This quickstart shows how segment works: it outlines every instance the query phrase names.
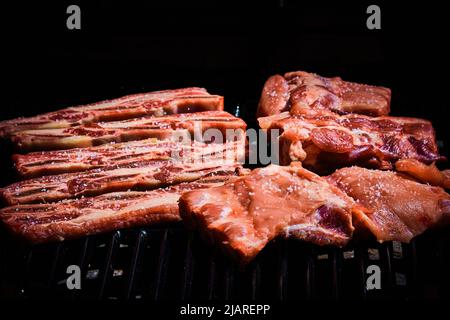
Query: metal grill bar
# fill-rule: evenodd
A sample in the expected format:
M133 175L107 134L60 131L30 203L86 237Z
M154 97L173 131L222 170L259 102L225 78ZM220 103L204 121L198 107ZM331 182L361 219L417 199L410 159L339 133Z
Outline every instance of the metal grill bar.
M288 281L288 262L289 254L286 241L283 241L280 246L278 258L279 264L277 280L277 300L284 300L288 298L288 287L287 289Z
M259 263L256 263L253 267L251 271L251 289L252 287L251 294L251 300L256 300L260 297L258 296L259 292L261 279L261 267Z
M226 300L230 300L232 297L232 293L234 282L234 267L232 266L227 266L226 270L225 271L225 278L224 295L224 299Z
M366 274L366 267L367 265L364 258L364 250L361 246L357 246L356 250L355 248L355 253L357 257L359 264L360 268L359 269L360 273L361 285L361 296L363 300L367 300L367 296L366 281L365 282Z
M127 283L126 296L127 301L132 297L136 275L136 270L139 263L139 259L141 258L143 249L147 241L147 232L144 230L140 230L139 235L138 233L137 239L133 251L129 274Z
M312 299L314 293L315 271L315 267L313 255L313 252L310 251L306 259L306 299Z
M81 270L86 270L86 259L89 242L90 237L88 236L83 239L82 242L80 253L78 261L78 265L80 266ZM76 299L79 294L78 290L74 290L71 295L71 299L73 300Z
M116 231L113 235L108 245L107 254L103 269L103 275L99 291L98 296L101 300L104 296L105 288L108 281L109 281L112 269L111 266L113 255L117 249L118 242L119 242L121 235L120 231Z
M19 294L22 298L26 297L27 293L27 287L29 280L31 262L33 255L33 250L29 249L26 253L25 256L25 261L22 274L23 276L20 280L19 290Z
M168 228L164 233L162 239L160 248L158 265L155 280L154 291L152 295L154 300L158 300L160 298L160 294L161 288L164 284L166 280L166 276L168 261L168 251L169 249L167 245L168 239Z
M341 276L341 261L342 253L340 249L339 249L332 251L333 267L333 284L332 289L333 287L333 298L337 300L340 296Z
M48 285L49 288L53 288L55 285L55 280L58 262L59 262L61 254L63 244L62 243L58 243L56 246L55 252L49 276Z
M208 280L208 300L214 300L216 297L215 292L215 288L217 283L216 276L216 263L214 259L210 256Z

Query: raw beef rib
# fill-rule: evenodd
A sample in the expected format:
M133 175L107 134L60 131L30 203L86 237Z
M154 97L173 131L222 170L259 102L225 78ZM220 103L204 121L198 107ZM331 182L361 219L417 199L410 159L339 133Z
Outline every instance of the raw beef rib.
M234 176L234 172L228 172L201 179L197 181L149 191L128 191L103 194L95 197L61 201L55 203L20 205L5 208L0 211L0 220L14 233L34 243L38 243L76 238L92 234L125 228L144 226L160 223L179 221L180 217L178 211L178 199L183 192L221 185L228 179Z
M200 138L194 136L196 132L202 134L209 129L213 129L221 133L225 139L227 130L237 130L240 136L244 136L246 125L244 121L224 111L208 111L202 112L172 115L160 117L147 117L121 121L103 122L66 128L54 129L30 130L18 132L12 135L12 141L16 144L19 149L32 150L64 149L95 146L111 142L123 142L151 138L156 138L162 140L169 140L182 141Z
M114 143L88 148L79 148L64 150L52 151L34 152L23 155L17 154L12 157L16 168L20 175L27 178L45 175L82 171L116 165L118 166L132 161L155 160L166 160L171 158L175 161L188 162L200 161L202 158L221 157L238 161L243 163L245 156L245 141L230 141L223 143L212 143L208 144L195 141L189 141L186 143L182 143L170 141L161 141L152 138L148 139L121 143Z
M32 117L8 120L0 122L0 137L5 137L18 131L38 129L65 128L78 125L104 121L121 120L145 116L161 116L167 114L204 111L223 110L223 97L209 94L204 88L184 88L183 89L169 90L130 95L119 98L86 105L71 107L56 111Z

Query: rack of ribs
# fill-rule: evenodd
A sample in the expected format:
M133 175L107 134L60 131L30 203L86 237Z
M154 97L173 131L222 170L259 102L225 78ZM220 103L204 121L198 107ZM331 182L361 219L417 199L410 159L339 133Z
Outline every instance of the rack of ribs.
M189 227L199 229L206 237L216 241L227 252L236 258L239 262L246 264L256 256L265 246L268 242L278 236L292 237L305 240L320 245L335 245L342 246L346 244L352 235L353 229L351 220L354 204L353 200L323 178L303 168L298 163L287 167L282 167L275 165L253 170L250 174L230 181L221 186L199 191L195 190L183 194L180 200L180 215Z
M238 172L227 171L203 178L194 182L180 184L150 191L132 191L109 193L89 198L66 200L54 203L19 205L4 208L0 210L0 219L7 227L13 233L22 237L33 243L39 243L53 241L60 241L123 228L146 226L159 223L168 223L180 220L178 209L178 199L183 192L208 188L221 185L229 179L235 176Z
M328 78L315 74L302 71L288 72L284 76L278 75L271 76L266 82L263 89L258 107L257 117L262 117L274 115L282 112L289 111L293 114L303 114L308 113L312 110L315 112L335 112L340 114L351 113L355 113L376 116L389 115L390 107L391 93L390 89L378 86L374 86L349 82L345 81L338 77Z
M414 159L427 164L446 159L439 155L433 127L429 121L421 119L401 117L374 117L352 114L345 115L329 114L293 116L286 112L274 116L258 118L260 127L267 130L278 129L280 133L279 140L280 164L287 164L293 161L301 161L305 167L321 174L328 174L340 167L354 165L380 169L392 169L396 161L402 159Z
M338 170L326 178L359 203L360 210L354 210L353 224L360 233L372 234L380 241L388 241L393 240L408 242L414 237L422 233L427 229L450 222L450 196L442 188L420 183L405 177L401 174L388 171L373 170L357 167L351 167Z
M245 140L231 141L227 141L223 143L206 143L195 141L187 141L187 143L183 143L171 141L162 141L150 138L150 139L141 140L122 143L113 143L87 148L78 148L65 150L34 152L22 155L18 154L13 155L14 164L16 169L22 177L28 178L46 175L82 171L101 168L108 166L118 166L134 161L159 160L172 160L186 163L189 162L201 161L202 158L220 157L243 163L245 156Z
M182 141L201 138L194 135L198 133L202 134L209 129L220 132L226 138L228 131L242 137L245 133L246 124L243 120L223 111L206 111L200 112L180 114L157 117L146 117L120 121L102 122L82 125L66 128L31 130L26 130L12 134L11 138L18 148L24 150L44 150L65 149L94 146L112 142L123 142L151 138L156 138L162 140L169 140Z
M27 130L63 128L104 121L122 120L145 116L161 116L167 114L173 114L191 112L223 110L223 97L209 94L205 89L192 87L180 89L159 91L130 95L119 98L86 105L70 107L60 110L32 117L8 120L0 122L0 137L6 137L16 132Z

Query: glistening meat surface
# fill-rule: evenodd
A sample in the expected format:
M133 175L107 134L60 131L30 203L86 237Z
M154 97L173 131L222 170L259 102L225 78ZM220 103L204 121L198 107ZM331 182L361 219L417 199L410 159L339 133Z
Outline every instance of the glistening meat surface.
M278 129L281 134L279 138L280 148L280 162L285 165L293 161L302 161L304 166L322 174L333 172L335 168L351 165L358 165L366 167L384 169L392 169L396 161L400 159L415 159L427 164L436 161L446 159L439 155L434 130L430 122L422 119L402 117L371 117L353 114L340 116L335 114L331 115L315 114L300 116L292 116L287 113L282 113L278 115L257 119L262 129Z
M291 114L307 114L312 111L328 113L332 112L343 113L354 113L378 116L389 114L390 108L391 93L390 89L378 86L374 86L344 81L340 77L329 78L323 77L316 74L300 71L295 72L288 72L283 76L279 75L275 75L269 78L266 82L263 89L258 107L257 116L261 117L273 115L289 110Z
M22 205L7 207L0 210L0 220L15 234L35 243L54 241L60 241L123 228L145 226L160 223L174 222L180 220L178 209L178 199L183 192L221 185L230 178L234 176L234 171L204 178L197 181L149 191L133 191L109 193L90 198L67 200L55 203Z
M156 139L147 139L143 140L133 141L122 143L114 143L88 148L78 148L65 150L34 152L23 155L17 154L13 156L15 166L20 175L28 178L43 175L55 174L87 170L105 167L117 166L134 161L159 160L165 160L172 159L176 161L187 162L201 161L204 158L220 158L243 162L245 155L245 140L235 141L230 141L222 143L204 143L190 140L185 143L170 141L160 141Z
M278 236L292 237L302 239L320 245L332 244L342 246L350 239L353 229L351 219L354 201L340 190L315 174L302 168L298 163L289 167L282 167L274 165L252 171L249 175L235 179L222 186L200 191L193 191L183 194L180 200L180 213L183 219L187 224L197 228L211 238L232 255L236 256L241 263L246 263L253 259L264 247L269 241Z
M366 169L358 167L342 168L326 178L359 203L359 209L354 212L353 222L356 229L362 232L368 231L380 241L387 241L394 240L408 242L414 237L422 233L429 228L450 222L450 196L441 188L431 186L414 181L394 172Z
M119 98L86 105L76 106L32 117L8 120L0 122L0 137L4 137L19 131L37 129L63 128L102 121L122 120L144 116L161 116L165 114L171 114L202 111L223 110L223 97L215 95L210 95L204 88L193 88L180 89L159 91L130 95Z
M58 201L64 199L116 191L125 191L132 188L155 188L196 180L206 175L212 175L224 172L233 172L242 166L234 160L218 159L213 156L196 162L171 161L173 159L132 161L118 165L113 165L87 171L46 176L31 179L18 182L3 188L0 193L4 201L10 205L30 203Z
M208 111L206 112L201 112L181 114L159 117L145 117L121 121L103 122L87 125L83 125L67 128L58 129L30 130L19 132L12 135L12 140L20 149L33 150L65 149L83 147L89 147L103 144L111 142L122 142L152 138L164 140L186 141L192 139L201 139L194 134L202 134L209 129L214 129L214 132L221 132L224 141L227 134L227 130L237 130L236 134L242 136L245 132L246 125L244 121L226 112L220 111Z
M442 187L446 189L450 189L450 170L440 171L434 163L427 165L418 161L414 159L403 159L395 162L395 169L400 172L405 173L414 178L425 183L428 183L432 185Z

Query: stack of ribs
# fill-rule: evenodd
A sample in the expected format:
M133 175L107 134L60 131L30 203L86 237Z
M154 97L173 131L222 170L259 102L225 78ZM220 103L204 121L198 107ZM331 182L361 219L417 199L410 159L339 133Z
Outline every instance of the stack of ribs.
M35 243L68 239L126 227L141 226L157 223L179 221L178 200L183 191L200 190L221 185L229 179L245 174L241 164L245 156L245 122L223 111L223 97L210 94L202 88L188 88L133 95L113 100L82 106L73 107L29 118L0 121L0 134L11 141L19 151L35 151L30 153L12 155L14 164L22 180L0 189L0 196L7 207L0 210L0 218L7 227L15 233ZM214 130L227 138L220 140L215 134L206 135L209 130Z
M450 188L450 170L440 171L435 164L446 159L439 154L433 127L428 120L388 116L390 109L390 89L348 82L338 78L327 78L305 72L291 72L270 77L264 86L257 112L259 126L270 134L277 134L280 163L284 166L271 165L207 190L194 190L183 194L180 200L180 212L187 225L198 229L243 264L252 260L270 240L280 236L297 238L321 245L344 245L353 237L372 237L380 241L399 241L406 242L430 228L446 224L450 221L450 196L442 188Z

